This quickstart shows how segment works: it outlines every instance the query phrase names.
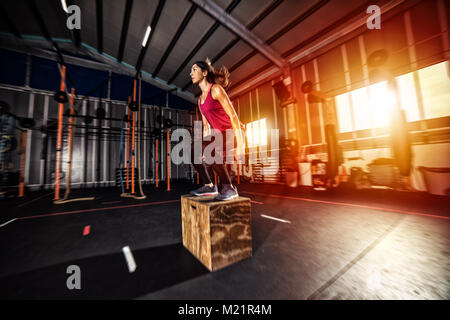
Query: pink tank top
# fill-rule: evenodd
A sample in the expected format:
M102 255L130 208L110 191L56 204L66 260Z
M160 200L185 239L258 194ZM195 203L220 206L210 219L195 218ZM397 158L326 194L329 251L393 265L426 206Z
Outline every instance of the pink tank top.
M214 99L211 94L212 85L209 90L208 94L203 104L199 103L200 105L200 109L202 113L212 128L220 131L224 132L229 129L233 128L229 117L220 103L220 102Z

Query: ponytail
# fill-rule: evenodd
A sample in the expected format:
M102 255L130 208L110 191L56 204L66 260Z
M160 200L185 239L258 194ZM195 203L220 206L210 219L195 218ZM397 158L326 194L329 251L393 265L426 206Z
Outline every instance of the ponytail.
M221 85L223 88L227 88L230 84L229 78L230 74L228 70L225 66L223 66L217 71L215 70L210 61L208 57L205 61L198 61L193 64L195 64L204 71L208 72L206 79L209 83Z

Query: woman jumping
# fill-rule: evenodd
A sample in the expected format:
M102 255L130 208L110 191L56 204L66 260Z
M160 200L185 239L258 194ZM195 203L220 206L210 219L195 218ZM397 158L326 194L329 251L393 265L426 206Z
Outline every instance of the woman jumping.
M202 91L198 103L203 122L203 139L210 141L211 139L207 138L210 134L209 127L218 131L222 134L223 142L223 149L227 147L226 134L226 130L233 130L236 138L236 155L238 158L242 156L244 151L244 138L241 129L241 124L228 96L224 89L229 85L229 74L227 69L223 66L219 71L215 71L208 58L206 62L202 61L198 61L193 64L190 74L193 84L197 84ZM209 172L203 157L192 162L194 167L199 174L200 180L203 185L190 193L196 196L213 195L217 195L216 200L229 200L238 197L238 193L236 188L232 183L225 161L225 153L222 149L219 156L223 159L223 164L215 163L212 164L212 168L219 178L222 187L219 194L218 189L213 183ZM202 144L202 153L206 145ZM234 147L234 142L230 142Z

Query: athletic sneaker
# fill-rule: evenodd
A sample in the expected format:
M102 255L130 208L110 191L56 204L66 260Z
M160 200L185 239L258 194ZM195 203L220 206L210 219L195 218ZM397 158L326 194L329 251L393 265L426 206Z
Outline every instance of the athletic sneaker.
M216 200L224 201L233 199L239 197L238 192L236 188L229 184L224 184L224 186L223 188L219 194L215 199Z
M190 192L191 195L198 196L213 196L218 194L217 186L213 185L212 187L203 185L205 186L203 186Z

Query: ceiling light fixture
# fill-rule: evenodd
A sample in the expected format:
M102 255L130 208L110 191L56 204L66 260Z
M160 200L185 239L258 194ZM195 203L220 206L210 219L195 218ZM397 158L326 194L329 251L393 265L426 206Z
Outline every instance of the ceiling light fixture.
M148 25L142 44L142 47L145 47L147 44L148 39L151 31L151 27L149 26Z
M61 0L61 2L63 9L66 13L69 13L69 11L65 0Z

